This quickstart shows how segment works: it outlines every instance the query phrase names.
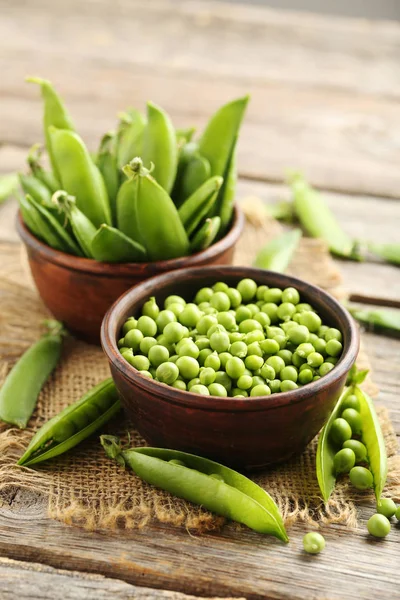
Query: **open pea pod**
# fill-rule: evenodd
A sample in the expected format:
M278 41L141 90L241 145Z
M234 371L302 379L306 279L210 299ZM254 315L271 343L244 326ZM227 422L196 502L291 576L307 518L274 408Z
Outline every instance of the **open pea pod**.
M34 436L25 452L17 464L27 466L39 463L64 453L84 440L111 419L120 409L120 402L117 391L111 377L93 388L78 401L66 408L43 425Z
M299 243L302 234L299 229L295 229L275 238L269 242L259 251L253 264L257 267L279 272L285 272Z
M136 474L147 482L171 493L176 496L205 507L211 511L243 524L260 533L273 535L286 543L288 539L278 507L266 491L241 474L216 462L190 454L173 450L147 447L122 450L118 438L111 436L101 436L101 442L108 456L116 460L119 464L128 465ZM171 463L170 460L178 461L182 464Z

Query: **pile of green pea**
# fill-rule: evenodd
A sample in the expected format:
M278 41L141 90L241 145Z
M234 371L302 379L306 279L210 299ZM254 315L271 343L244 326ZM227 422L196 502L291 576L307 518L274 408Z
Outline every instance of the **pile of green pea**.
M363 464L367 465L367 449L362 440L362 418L360 412L360 404L356 395L350 395L343 400L341 416L333 421L329 434L332 443L337 447L342 448L334 455L334 469L337 474L348 473L352 485L359 490L367 490L373 486L373 475L369 468ZM395 515L400 521L400 509L392 499L386 498L381 500L380 504L377 508L377 513L370 518L367 525L369 533L376 537L386 537L390 531L391 527L389 519Z
M193 302L187 303L185 299L177 295L168 296L161 309L153 296L144 304L140 318L130 317L124 324L118 346L123 357L143 375L179 389L203 395L245 397L263 396L293 390L318 379L333 369L342 352L342 335L339 330L323 324L320 317L310 304L301 302L299 291L293 287L283 289L257 284L254 280L247 278L240 280L236 287L229 287L225 282L217 282L211 287L203 287L196 294Z

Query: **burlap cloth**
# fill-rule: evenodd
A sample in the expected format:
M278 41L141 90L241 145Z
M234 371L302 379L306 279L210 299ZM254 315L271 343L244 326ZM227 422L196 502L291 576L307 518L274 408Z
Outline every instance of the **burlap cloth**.
M79 525L89 529L143 526L154 519L177 526L202 531L222 527L224 520L199 507L174 497L143 482L130 471L125 471L106 457L96 436L64 455L33 469L19 467L15 464L35 431L47 420L109 375L108 365L101 349L69 338L65 343L61 362L41 393L37 408L26 431L21 431L0 425L0 503L14 488L23 488L42 495L47 503L49 516L69 524ZM327 506L322 504L315 474L316 439L301 456L284 465L253 477L273 496L280 508L287 525L298 519L312 524L340 522L353 526L358 522L355 502L358 498L345 479L339 482ZM0 384L14 363L25 349L38 338L42 330L41 322L48 314L32 285L20 247L2 244L1 248L0 284ZM319 285L339 297L343 297L340 275L324 245L317 240L303 239L290 267L290 272ZM256 202L246 202L248 222L236 254L236 264L251 264L258 249L281 230L280 224L263 216ZM378 408L389 457L389 476L385 493L400 500L400 457L396 455L396 439L386 409ZM126 439L129 430L132 445L144 445L145 441L124 416L119 416L102 431L120 435ZM370 378L365 383L370 394L375 395L377 391ZM362 351L358 364L363 367L368 364L367 356Z

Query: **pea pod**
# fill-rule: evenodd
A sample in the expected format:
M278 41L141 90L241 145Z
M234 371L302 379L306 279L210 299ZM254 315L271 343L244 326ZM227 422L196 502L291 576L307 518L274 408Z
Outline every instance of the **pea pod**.
M177 171L173 188L171 192L171 196L175 204L179 207L186 198L183 191L183 178L187 167L191 160L195 158L198 154L198 143L193 141L188 141L182 145L178 145L178 162Z
M204 217L209 213L217 199L218 192L222 185L223 181L222 177L216 176L210 178L197 189L181 206L178 210L179 216L189 236L193 233Z
M157 183L169 193L171 192L177 172L178 156L178 150L175 131L173 126L167 114L161 108L150 102L147 102L147 125L144 133L143 158L143 162L147 165L154 164L154 169L152 174Z
M192 253L197 252L203 250L207 248L213 243L217 236L220 229L221 221L220 217L216 216L218 217L208 218L200 228L194 235L192 239L190 244L190 248Z
M174 450L147 447L122 450L118 438L103 435L100 439L107 455L122 465L128 465L136 474L147 482L171 493L176 496L202 506L229 519L239 522L260 533L273 535L286 543L288 539L278 507L266 491L244 476L233 470L213 461L190 454ZM170 460L178 461L182 464L171 463Z
M25 428L35 408L40 391L59 361L61 351L63 332L61 323L49 321L48 325L49 331L26 351L14 366L8 375L0 391L0 419L21 429Z
M116 203L117 215L117 225L119 230L131 239L144 246L144 238L138 224L137 211L137 196L140 179L136 175L136 171L131 168L129 164L123 167L123 171L127 179L121 186L118 192Z
M43 124L47 150L51 163L53 171L59 181L61 178L58 162L56 158L49 129L51 126L59 129L75 131L75 127L72 120L61 99L54 89L50 81L36 77L27 77L26 81L40 85L44 104Z
M45 241L48 245L57 250L82 257L82 253L78 245L50 211L35 201L31 196L27 195L26 200L30 207L31 215L36 215L31 218L35 218L35 226L39 232L39 237Z
M210 172L211 170L209 162L204 157L198 156L193 157L187 165L182 178L182 194L185 199L189 197L204 183L210 178Z
M25 196L20 195L18 199L19 203L19 206L23 221L30 231L38 238L44 241L46 241L42 234L41 229L41 225L37 210L32 206Z
M144 244L150 260L163 260L187 255L189 248L189 241L175 205L167 193L154 179L150 174L149 170L144 167L141 158L135 158L126 169L131 172L133 181L136 182L136 194L132 199L135 204L136 226L141 233Z
M180 140L181 141L185 144L190 143L196 131L196 127L191 127L189 128L178 128L175 132L178 145L179 148L180 144Z
M265 207L271 217L277 220L282 221L289 223L293 223L296 219L296 217L293 202L289 201L282 201Z
M93 238L91 247L92 255L96 260L104 262L136 262L145 260L146 256L145 248L140 244L134 241L117 229L103 224L96 233Z
M97 156L97 165L103 177L107 190L110 206L112 223L116 223L117 216L116 213L116 200L119 187L119 181L120 177L117 165L116 150L116 136L114 132L108 132L102 138Z
M18 187L18 175L14 173L9 174L0 176L0 203L7 199L15 193Z
M224 184L219 193L215 208L218 212L221 218L221 225L220 236L225 233L231 223L236 192L237 176L237 143L236 145L237 138L235 138L230 156L224 176Z
M92 249L92 242L96 232L96 228L93 224L79 208L77 207L75 198L67 194L67 192L60 190L53 195L52 202L58 206L60 211L64 213L68 219L75 237L78 241L79 245L82 250L84 255L89 258L93 258Z
M281 272L285 272L290 262L297 247L302 234L300 229L295 229L279 236L266 244L259 252L253 264L253 266L273 271Z
M247 104L249 100L249 96L245 96L222 106L212 117L201 137L199 144L199 153L209 161L211 168L211 176L215 175L224 176L231 156L235 141L237 137Z
M24 454L19 460L17 464L27 466L31 466L62 454L74 447L91 435L111 419L120 409L120 402L117 391L111 378L100 383L84 395L80 400L69 406L48 421L36 432Z
M126 112L120 114L120 120L117 132L116 146L117 158L117 164L119 170L137 156L141 156L143 152L143 138L146 125L146 120L140 111L132 108Z
M336 255L345 258L356 260L360 260L361 258L356 244L342 229L320 194L310 186L308 184L301 175L296 173L292 175L290 183L293 195L295 212L300 222L308 234L314 237L323 239L327 244L331 252Z
M50 127L49 131L54 157L57 164L63 189L67 190L69 194L75 197L78 208L98 227L103 223L111 224L111 212L106 187L100 171L94 163L86 147L80 137L75 132Z
M391 332L397 334L400 332L400 310L392 309L362 310L361 309L349 308L349 311L356 320L378 331Z
M385 244L381 244L369 243L368 248L372 253L378 256L386 261L396 265L400 265L400 244L392 243Z
M19 173L19 181L22 188L25 194L28 194L33 197L35 201L42 205L48 207L52 207L51 198L52 194L45 184L38 179L34 176L30 175L26 175Z
M60 189L61 185L52 171L48 171L43 168L40 163L40 158L41 148L40 144L34 144L30 150L27 158L28 164L30 168L33 175L40 181L53 193Z

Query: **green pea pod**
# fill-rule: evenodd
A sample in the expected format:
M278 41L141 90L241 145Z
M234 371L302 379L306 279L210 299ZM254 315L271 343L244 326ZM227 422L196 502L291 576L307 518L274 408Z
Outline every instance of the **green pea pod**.
M92 242L97 230L93 224L79 208L77 207L75 198L67 194L67 192L60 190L53 195L52 201L58 207L60 211L66 215L71 226L73 233L79 244L85 256L89 258L93 258L92 249Z
M57 163L63 189L67 190L69 194L75 197L79 209L98 227L103 223L111 224L111 212L105 184L100 171L94 163L86 147L80 137L74 132L50 127L49 132L55 159Z
M14 366L8 375L0 391L0 419L21 429L25 428L35 408L40 391L59 361L61 351L63 332L61 323L50 321L48 323L49 331L26 351Z
M270 241L259 251L253 264L253 266L273 271L284 273L288 266L298 245L300 239L302 235L301 230L297 229L285 233Z
M78 245L50 211L35 201L31 196L27 195L25 200L30 204L32 211L35 215L36 222L39 228L40 234L40 238L44 240L48 245L60 251L79 256L83 255Z
M15 193L18 187L18 175L14 173L9 174L0 176L0 204L11 196Z
M137 110L132 108L124 113L119 114L120 120L117 132L117 164L119 170L137 156L141 156L143 152L143 138L146 125L146 120L143 114Z
M116 200L119 187L120 176L117 164L116 149L116 136L114 132L109 132L104 135L101 141L97 157L97 165L103 177L107 190L111 210L112 222L116 224L117 217Z
M152 174L157 183L169 193L171 192L177 172L178 156L178 149L175 131L168 115L161 108L150 102L147 102L147 125L144 133L143 158L143 162L147 165L154 164L154 169Z
M343 258L357 260L361 260L357 245L342 229L320 194L309 185L300 174L294 174L291 178L290 183L293 195L295 212L300 222L310 236L323 239L327 244L332 253Z
M140 178L136 177L136 172L132 170L129 165L125 165L123 171L127 179L121 186L118 192L116 203L117 215L117 225L119 230L131 239L144 246L144 238L138 224L137 209L137 197Z
M396 265L400 265L400 244L392 243L385 244L381 244L369 243L368 248L372 253L378 256L386 261Z
M181 206L178 211L179 216L184 226L186 231L189 236L193 233L199 224L210 211L216 201L218 193L222 185L223 181L222 177L214 176L209 179L198 188Z
M96 260L104 262L133 262L144 261L146 258L146 252L143 246L132 240L120 231L107 225L103 224L96 233L92 241L92 255Z
M226 232L231 223L236 193L237 177L237 138L235 138L230 156L224 176L224 184L220 190L216 204L215 209L221 218L221 225L220 236Z
M26 175L19 173L19 181L22 188L25 194L29 194L31 196L40 204L47 207L47 208L52 206L51 198L52 194L45 184L44 184L38 179L34 176L30 175Z
M245 96L222 106L213 116L209 122L199 142L199 153L209 161L211 168L211 175L215 175L224 176L231 156L234 143L237 137L247 104L249 100L249 96Z
M168 193L160 186L150 174L149 170L144 167L141 158L136 158L124 169L130 171L133 179L137 179L136 208L137 227L142 236L144 245L151 260L164 260L188 255L189 249L189 240L176 208Z
M192 127L188 128L177 128L175 132L177 141L179 147L179 143L181 139L185 145L186 144L191 141L196 131L196 127Z
M103 435L100 439L107 455L122 465L127 465L140 477L150 484L165 490L176 496L202 506L229 519L239 522L260 533L273 535L285 542L289 541L278 507L267 492L246 477L235 471L216 462L190 454L174 450L147 447L122 450L118 438ZM181 461L184 465L170 463L171 459Z
M117 391L111 378L102 382L90 390L80 400L69 406L48 421L36 432L24 454L19 460L17 464L27 466L31 466L62 454L74 447L87 438L109 421L120 409L120 402Z
M178 144L178 162L177 171L173 188L171 194L171 196L176 206L180 206L187 197L184 194L183 189L183 179L187 166L191 160L198 155L198 143L190 141L181 145Z
M27 160L32 173L35 177L39 180L53 193L60 189L61 185L52 171L46 171L40 164L41 144L36 144L31 147L28 155Z
M349 308L349 311L356 320L378 331L397 333L400 332L400 310L392 309L365 310L361 310L353 308Z
M38 238L44 241L46 241L41 232L41 224L39 216L37 211L28 201L24 195L20 195L18 199L19 203L19 206L23 221L30 231Z
M71 118L65 107L63 102L54 89L50 81L36 77L27 77L26 81L40 85L44 105L43 124L47 150L54 173L58 180L62 180L59 170L58 162L55 155L49 130L50 126L65 130L75 131L75 127Z
M200 186L210 178L210 173L211 169L208 160L199 155L192 158L185 169L182 180L182 189L183 197L187 198L193 194Z
M200 251L205 249L209 247L215 240L220 229L221 221L220 217L216 216L218 217L208 218L201 227L194 235L192 239L190 244L190 248L192 253Z

